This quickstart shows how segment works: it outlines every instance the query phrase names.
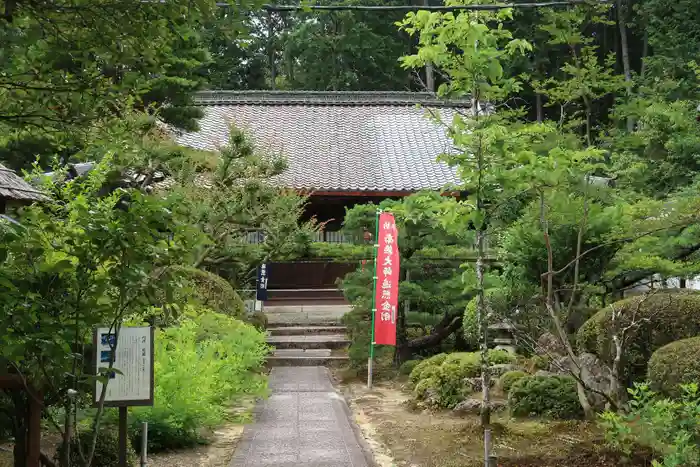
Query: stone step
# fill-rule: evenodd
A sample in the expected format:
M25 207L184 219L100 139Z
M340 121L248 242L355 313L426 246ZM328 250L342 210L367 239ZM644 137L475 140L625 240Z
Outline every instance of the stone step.
M268 327L272 328L277 327L292 327L315 326L338 326L342 325L341 317L335 318L317 314L301 314L295 315L284 313L265 313L268 320Z
M349 362L349 357L345 356L313 357L299 356L272 356L267 359L268 365L272 367L291 366L314 366L337 367L341 366Z
M288 336L295 335L293 336L315 335L344 334L348 329L344 326L333 325L325 326L299 326L289 325L291 326L268 327L267 332L272 336Z
M330 335L293 335L271 336L267 337L267 342L272 345L277 349L337 349L347 347L350 343L349 339L344 334L334 334Z
M346 305L330 305L326 306L322 305L305 305L301 306L269 306L264 307L264 312L268 320L268 327L309 326L332 326L341 324L342 316L350 310L350 307Z
M346 355L334 355L331 350L327 349L279 349L275 350L272 356L268 357L267 361L269 366L327 366L342 365L350 360Z

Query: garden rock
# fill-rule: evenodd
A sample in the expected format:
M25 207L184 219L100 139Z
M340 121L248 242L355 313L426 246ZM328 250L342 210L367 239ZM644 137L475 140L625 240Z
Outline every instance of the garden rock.
M439 393L436 389L432 388L428 388L425 393L424 404L429 407L435 407L439 405L440 398Z
M453 412L457 415L478 415L481 411L482 400L470 398L461 402L454 407ZM492 412L499 412L505 410L507 406L506 401L497 400L493 400L489 404Z
M478 377L473 377L475 378L465 378L463 381L466 388L468 390L471 392L477 392L482 391L483 388L482 379Z
M478 392L482 391L483 387L482 380L480 377L475 377L471 378L464 378L463 382L466 388L472 392ZM492 375L489 381L490 387L494 387L498 379Z
M549 355L557 356L566 355L566 348L561 342L554 334L550 332L546 332L539 337L537 341L537 349L542 353Z
M610 386L611 369L601 360L596 356L590 353L584 353L578 356L578 359L582 369L582 378L587 388L597 391L608 393ZM562 375L570 375L570 361L569 357L562 357L552 362L550 369L551 373ZM591 401L596 409L603 409L606 401L602 395L596 392L591 392Z
M558 373L554 373L544 370L539 370L533 375L539 377L543 377L556 376L557 374Z

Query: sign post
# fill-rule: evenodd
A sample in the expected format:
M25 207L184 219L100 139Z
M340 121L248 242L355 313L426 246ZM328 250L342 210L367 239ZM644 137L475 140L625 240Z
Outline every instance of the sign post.
M132 406L152 406L154 390L154 329L148 325L143 327L121 327L117 335L113 328L105 327L95 329L93 337L93 359L95 367L95 374L105 374L108 379L106 386L99 379L95 384L94 405L98 405L104 388L105 392L104 407L119 407L119 467L127 467L127 407Z
M256 300L262 302L267 300L267 288L269 271L268 264L264 263L259 266L258 271L256 285Z
M397 240L398 234L395 219L391 213L377 211L376 222L376 242L375 247L372 306L372 327L368 365L368 388L372 387L374 348L375 344L396 346L396 332L400 259Z

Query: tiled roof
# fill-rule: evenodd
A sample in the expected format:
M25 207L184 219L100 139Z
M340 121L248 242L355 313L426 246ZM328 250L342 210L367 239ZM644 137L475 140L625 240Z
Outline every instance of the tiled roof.
M455 170L435 160L439 155L451 150L451 142L445 133L445 128L427 118L427 109L439 114L445 122L450 122L457 107L468 108L468 103L439 101L432 94L412 93L342 92L284 92L264 91L252 92L211 91L198 94L197 103L205 108L199 131L175 135L177 143L198 149L215 150L227 143L230 124L247 132L261 151L283 156L289 167L275 182L290 188L324 191L416 191L422 189L439 189L458 182Z
M20 177L13 171L0 164L0 199L18 200L25 201L39 201L47 199L42 193Z

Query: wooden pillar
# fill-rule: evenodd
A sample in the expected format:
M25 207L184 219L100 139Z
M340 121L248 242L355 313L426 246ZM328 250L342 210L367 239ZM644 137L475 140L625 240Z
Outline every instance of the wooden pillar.
M128 449L127 440L128 433L127 428L127 414L128 414L126 406L120 406L119 409L118 436L118 462L120 467L127 467L127 447Z
M41 441L41 420L42 404L41 395L31 391L28 398L29 407L28 414L28 421L27 425L28 429L27 444L27 467L40 467Z
M43 405L43 395L35 390L23 380L21 376L13 374L7 375L0 375L0 389L6 389L26 392L28 404L25 423L26 432L26 467L41 467L40 461L41 451L41 416Z

